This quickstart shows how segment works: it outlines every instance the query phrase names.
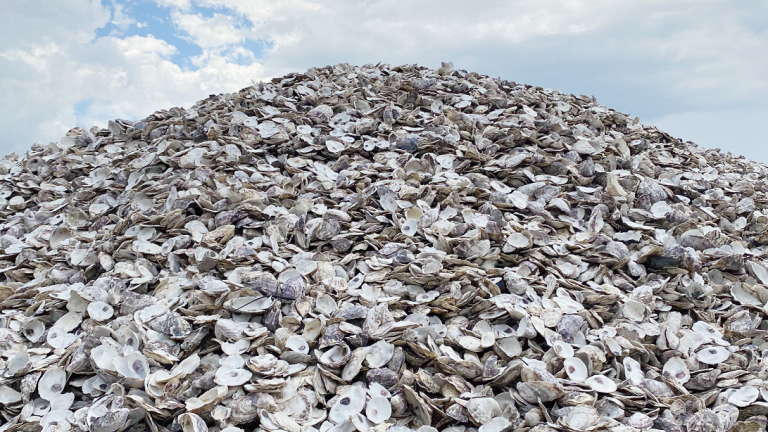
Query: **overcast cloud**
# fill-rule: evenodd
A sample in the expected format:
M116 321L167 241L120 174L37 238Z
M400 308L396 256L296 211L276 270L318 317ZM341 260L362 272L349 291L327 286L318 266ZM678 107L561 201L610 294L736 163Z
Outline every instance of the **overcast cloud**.
M0 153L23 153L34 141L58 141L71 127L101 125L114 118L140 119L158 109L189 105L211 94L236 91L258 80L341 62L437 65L451 60L457 68L577 94L594 95L602 104L637 117L682 139L768 162L768 140L762 126L768 117L768 0L717 1L713 0L542 0L538 1L378 0L266 0L0 0Z

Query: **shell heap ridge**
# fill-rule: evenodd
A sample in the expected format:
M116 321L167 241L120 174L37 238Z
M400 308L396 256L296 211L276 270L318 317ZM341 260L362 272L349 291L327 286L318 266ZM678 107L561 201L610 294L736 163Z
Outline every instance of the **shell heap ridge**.
M678 140L592 99L462 71L445 62L437 71L417 66L337 65L294 73L232 93L212 96L189 107L158 111L141 121L114 120L105 128L73 128L58 143L36 144L23 156L11 155L0 161L0 384L1 431L84 432L242 432L246 431L341 432L765 431L768 420L768 322L768 226L766 165Z

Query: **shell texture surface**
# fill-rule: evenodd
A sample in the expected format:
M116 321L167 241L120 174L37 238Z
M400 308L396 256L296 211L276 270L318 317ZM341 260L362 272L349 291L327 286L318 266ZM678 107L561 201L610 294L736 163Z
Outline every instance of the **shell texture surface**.
M459 70L445 62L437 71L413 65L336 65L293 73L231 93L214 95L191 106L158 111L139 121L111 120L106 128L73 128L57 143L35 144L27 153L0 159L0 432L276 432L494 432L531 431L691 432L764 431L768 422L768 257L768 166L682 141L583 96L570 95Z

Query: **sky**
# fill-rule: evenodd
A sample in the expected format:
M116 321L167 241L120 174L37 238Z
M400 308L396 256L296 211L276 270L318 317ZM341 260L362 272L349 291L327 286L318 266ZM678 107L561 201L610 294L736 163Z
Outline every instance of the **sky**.
M211 94L235 92L256 82L289 73L340 63L359 65L382 62L392 65L415 64L435 68L442 62L453 62L455 68L580 95L595 96L599 102L682 139L768 163L768 11L768 0L504 0L325 0L0 0L0 155L26 152L34 142L57 142L72 127L104 126L112 118L139 120L160 109L187 107Z

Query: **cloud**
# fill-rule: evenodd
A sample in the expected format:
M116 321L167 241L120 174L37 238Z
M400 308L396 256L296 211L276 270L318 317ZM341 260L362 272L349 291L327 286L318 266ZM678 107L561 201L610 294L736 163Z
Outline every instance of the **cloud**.
M124 32L128 29L131 25L136 23L136 21L125 13L123 5L119 3L117 3L113 0L112 3L113 13L111 23L115 25L118 29Z
M204 49L217 48L242 42L246 37L247 32L237 26L237 23L234 17L228 15L216 13L210 18L206 18L199 14L186 14L175 11L172 15L173 22L179 29L188 34L190 39L197 45Z
M645 124L656 122L676 136L743 154L758 145L768 146L758 127L735 127L742 118L756 123L765 110L763 102L768 95L768 48L768 2L733 3L720 0L553 0L538 2L515 0L462 1L355 0L154 0L153 11L137 15L148 0L117 1L106 7L96 0L44 0L33 6L22 0L5 0L13 18L0 17L0 126L14 131L0 140L0 149L23 149L36 140L54 139L77 122L103 124L111 117L139 118L156 109L189 104L212 93L235 91L258 79L341 62L439 65L441 61L452 61L459 68L579 94L595 95L602 104L639 116ZM103 27L111 21L116 32L104 37ZM753 155L768 162L768 156Z
M415 63L436 66L442 61L451 60L459 67L539 85L580 93L593 92L603 101L618 102L624 109L660 115L701 106L721 107L723 103L741 103L757 90L765 92L768 66L768 53L768 38L765 31L745 24L750 18L748 8L735 8L732 3L717 1L661 0L617 2L608 0L582 1L566 0L539 2L489 0L481 3L453 0L413 2L406 0L368 1L338 0L332 3L304 0L265 1L219 0L197 0L196 4L245 17L254 24L250 32L229 30L218 32L233 39L242 35L275 42L264 63L270 74L339 62L359 64L382 61L394 64ZM751 8L752 15L768 14L768 8ZM197 38L217 43L217 37L205 36ZM653 98L661 98L665 103L653 106Z
M48 59L53 55L57 54L61 50L60 46L52 42L44 44L31 46L28 50L20 49L8 49L0 53L0 56L10 62L21 62L32 68L35 72L40 73L46 72L49 65Z
M183 10L187 10L191 8L191 0L155 0L155 2L161 6L177 8Z
M15 151L24 153L34 141L56 141L75 125L89 127L94 124L105 126L108 119L119 118L136 119L145 117L156 110L176 106L188 106L209 94L237 90L250 84L251 80L263 77L263 67L257 63L237 64L216 53L209 53L195 70L181 67L171 60L178 52L175 46L153 36L106 36L94 39L95 31L113 19L109 10L93 2L66 0L70 7L58 9L59 0L47 0L59 15L37 16L35 10L44 9L46 5L32 5L19 1L12 5L17 16L39 24L36 28L17 27L18 34L13 40L3 37L0 41L0 124L5 130L0 140L0 153L5 154ZM83 20L84 24L73 32L70 23ZM46 28L46 37L40 37L37 28ZM0 19L0 25L13 20Z

